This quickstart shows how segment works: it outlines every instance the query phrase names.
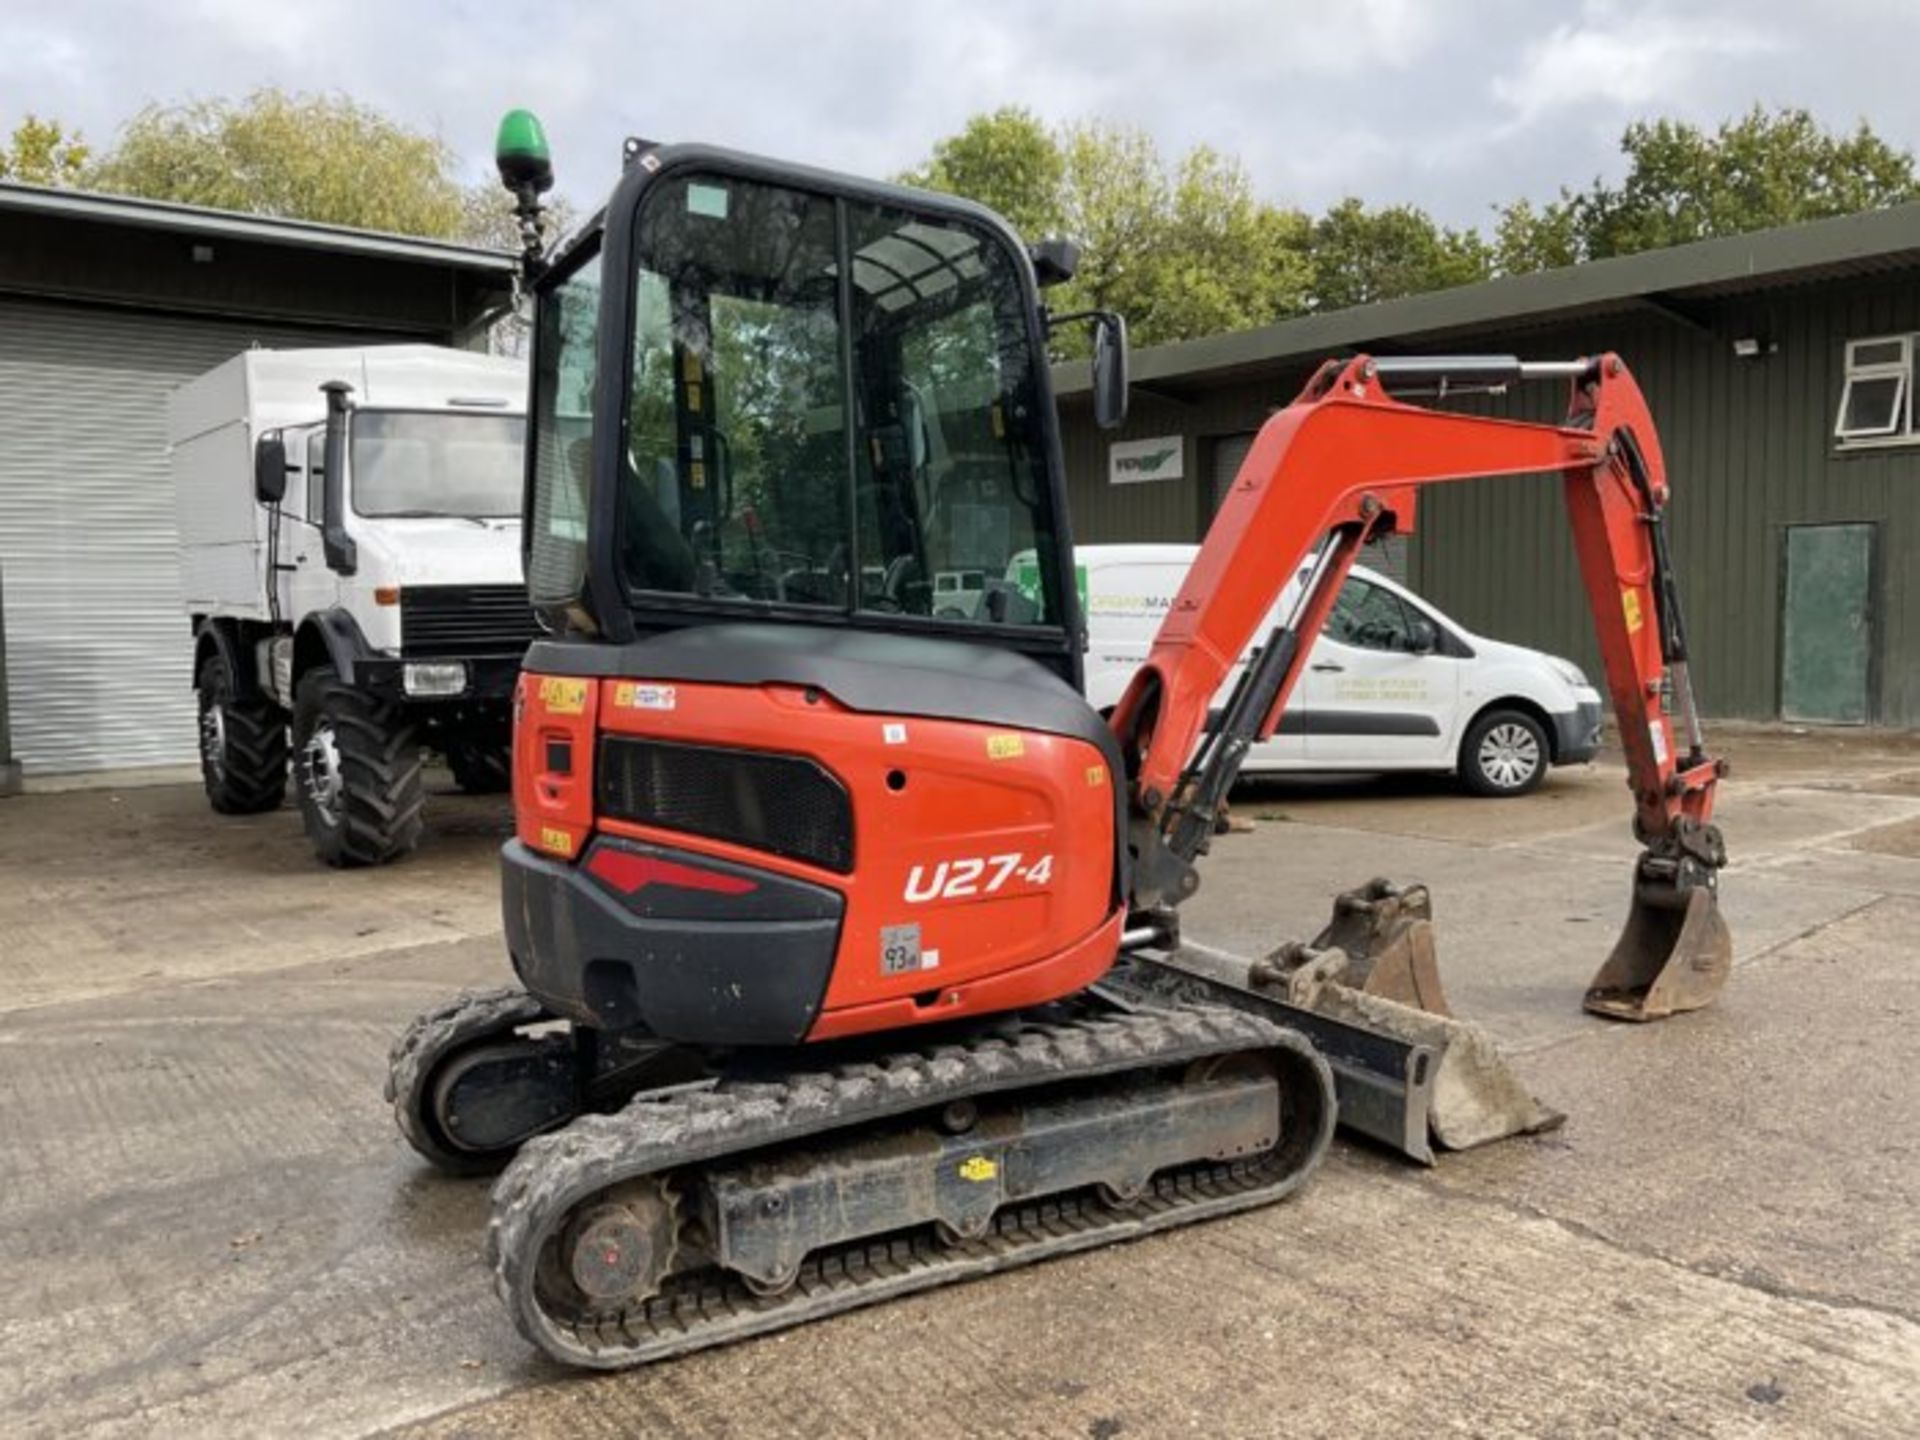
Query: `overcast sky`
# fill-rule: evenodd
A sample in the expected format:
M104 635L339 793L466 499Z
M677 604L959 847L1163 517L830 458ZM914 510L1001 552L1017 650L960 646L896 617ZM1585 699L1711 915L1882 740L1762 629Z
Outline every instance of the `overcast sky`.
M712 141L854 172L886 175L912 164L974 112L1016 102L1055 122L1101 116L1141 124L1171 153L1201 141L1242 157L1263 196L1315 209L1350 192L1374 202L1412 200L1452 223L1482 223L1494 203L1618 173L1617 136L1628 119L1660 113L1711 123L1758 103L1806 105L1831 125L1865 120L1901 146L1920 141L1920 0L1260 0L679 0L531 0L336 0L298 4L280 0L0 0L0 122L30 111L62 119L103 143L141 103L240 94L258 84L343 91L446 138L476 178L485 173L495 120L505 107L529 105L548 123L563 192L590 209L613 181L622 136Z

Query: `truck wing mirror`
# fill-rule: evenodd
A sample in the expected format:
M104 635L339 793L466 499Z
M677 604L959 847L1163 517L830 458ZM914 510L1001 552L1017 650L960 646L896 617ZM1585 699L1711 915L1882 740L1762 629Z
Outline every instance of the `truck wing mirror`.
M1092 370L1094 410L1097 427L1103 430L1115 430L1123 424L1127 415L1129 386L1127 333L1124 318L1115 312L1103 311L1094 317Z
M1409 646L1411 652L1417 655L1427 655L1437 650L1439 645L1439 633L1437 627L1430 621L1416 616L1410 623Z
M268 506L277 506L283 502L287 486L287 459L284 441L278 431L261 436L256 446L254 483L257 503Z

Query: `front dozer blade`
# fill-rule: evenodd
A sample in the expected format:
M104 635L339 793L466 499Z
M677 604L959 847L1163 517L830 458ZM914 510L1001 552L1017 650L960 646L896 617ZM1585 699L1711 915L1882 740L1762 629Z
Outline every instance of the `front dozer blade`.
M1509 1136L1555 1129L1565 1117L1535 1100L1483 1029L1453 1016L1440 985L1429 895L1424 885L1398 888L1379 878L1335 898L1333 919L1310 945L1287 944L1253 966L1250 976L1256 985L1283 990L1291 1005L1429 1048L1436 1057L1428 1119L1434 1140L1447 1150L1467 1149Z
M1589 1013L1643 1023L1706 1006L1717 997L1726 984L1732 965L1732 936L1718 909L1716 890L1704 884L1677 891L1671 884L1649 883L1636 879L1632 908L1626 924L1609 957L1595 975L1583 1002Z

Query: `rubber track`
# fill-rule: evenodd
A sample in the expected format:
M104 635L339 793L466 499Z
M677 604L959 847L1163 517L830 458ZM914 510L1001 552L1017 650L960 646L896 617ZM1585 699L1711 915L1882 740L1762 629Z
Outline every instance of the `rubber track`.
M517 986L465 993L416 1017L391 1045L384 1097L392 1104L399 1129L413 1149L442 1171L460 1176L496 1171L510 1156L506 1153L477 1153L450 1147L424 1112L431 1099L426 1093L437 1065L452 1053L468 1045L550 1017L538 1001Z
M723 1084L716 1089L636 1099L612 1115L589 1115L526 1144L494 1186L487 1247L496 1289L522 1336L564 1364L603 1369L627 1367L782 1328L880 1300L1283 1198L1316 1169L1331 1139L1337 1111L1327 1064L1304 1039L1260 1018L1213 1006L1195 1005L1052 1024L1028 1022L1008 1034L795 1076L787 1082ZM541 1248L583 1201L627 1180L720 1160L768 1145L849 1129L964 1098L1140 1069L1181 1065L1216 1055L1277 1048L1306 1058L1319 1082L1319 1125L1306 1144L1286 1140L1266 1157L1187 1167L1161 1176L1141 1202L1123 1210L1071 1196L1009 1205L980 1240L949 1246L913 1231L820 1251L808 1258L794 1287L778 1297L756 1297L735 1277L715 1268L671 1278L658 1296L623 1311L574 1320L543 1311L533 1288Z

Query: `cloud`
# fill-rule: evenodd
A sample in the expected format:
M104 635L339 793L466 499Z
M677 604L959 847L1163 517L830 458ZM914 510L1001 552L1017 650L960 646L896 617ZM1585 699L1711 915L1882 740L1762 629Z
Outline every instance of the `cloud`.
M1709 122L1759 104L1805 104L1833 125L1868 120L1898 144L1920 139L1920 92L1909 73L1920 44L1920 5L1904 0L1592 0L1579 9L1524 0L1226 0L1035 5L1018 0L700 0L544 0L535 12L508 0L338 0L303 10L242 0L66 0L0 17L0 131L28 109L78 125L99 145L145 102L242 94L262 84L344 92L445 138L472 179L484 178L497 115L521 104L540 112L553 139L561 189L590 210L617 178L621 138L698 139L861 174L888 175L913 165L974 112L1021 103L1055 124L1099 116L1144 127L1170 156L1200 142L1241 157L1263 195L1316 208L1346 195L1422 205L1452 224L1481 222L1492 204L1583 182L1609 163L1626 120L1660 112Z
M1591 5L1581 23L1559 25L1547 35L1527 44L1514 71L1494 77L1490 93L1511 113L1504 127L1509 133L1533 125L1554 112L1598 105L1615 112L1657 110L1667 113L1685 107L1703 68L1781 50L1785 41L1768 27L1727 14L1697 17L1672 16L1649 10L1626 12L1609 5Z

